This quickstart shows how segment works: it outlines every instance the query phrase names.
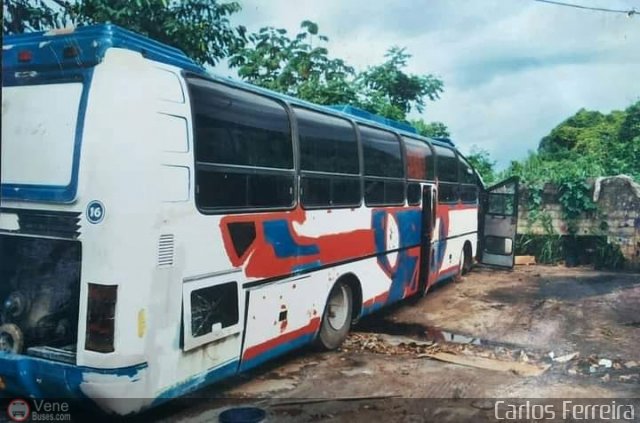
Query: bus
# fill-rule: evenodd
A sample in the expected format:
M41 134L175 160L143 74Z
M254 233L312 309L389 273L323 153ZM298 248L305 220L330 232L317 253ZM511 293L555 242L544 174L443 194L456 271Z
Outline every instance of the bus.
M489 190L451 141L420 137L412 127L347 106L320 106L226 78L212 76L178 50L113 25L97 25L75 29L7 36L3 38L0 233L0 390L3 396L85 398L111 413L126 414L137 412L249 369L309 343L328 350L338 348L357 319L411 296L424 295L432 285L468 271L476 260L498 266L513 266L517 181L508 180Z

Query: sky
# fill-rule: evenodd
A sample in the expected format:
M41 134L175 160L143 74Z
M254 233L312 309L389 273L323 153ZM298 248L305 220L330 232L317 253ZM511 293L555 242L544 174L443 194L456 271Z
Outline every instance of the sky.
M407 71L418 74L432 74L444 80L444 92L439 100L428 102L426 109L420 116L427 121L443 121L449 128L454 141L465 154L474 146L487 150L498 163L498 168L505 168L510 161L524 158L552 128L582 108L606 112L623 109L640 99L640 13L632 17L622 14L584 10L528 0L239 0L243 10L232 17L232 23L245 25L250 32L266 25L287 29L290 35L296 34L302 21L307 19L318 23L321 33L329 37L328 47L330 56L342 58L358 69L381 63L388 48L395 45L405 47L412 54ZM640 0L566 0L566 2L595 7L640 11ZM214 71L224 74L234 74L221 62Z

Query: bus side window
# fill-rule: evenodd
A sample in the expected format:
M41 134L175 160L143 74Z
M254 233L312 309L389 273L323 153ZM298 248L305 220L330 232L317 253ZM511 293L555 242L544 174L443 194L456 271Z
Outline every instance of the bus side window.
M395 134L363 125L358 125L362 141L365 182L365 205L402 205L405 200L405 192L404 169L400 141Z
M439 182L438 185L438 190L439 202L444 203L449 203L458 201L458 184L459 180L458 175L458 164L455 152L451 149L441 146L433 145L437 158L437 165L436 174Z
M422 193L421 187L419 183L428 180L433 180L435 171L434 162L434 156L429 144L424 141L403 136L402 138L405 148L406 163L408 184L407 187L407 199L409 205L419 205L421 201Z
M261 209L288 208L293 206L295 173L293 163L293 149L289 118L283 105L267 97L196 77L187 78L193 111L196 170L196 203L199 209L205 212L209 211L241 209Z
M344 207L360 205L362 196L361 192L359 159L356 132L353 126L348 120L298 107L293 107L294 113L298 126L298 133L301 175L301 202L304 207Z
M479 182L476 174L471 165L462 157L458 156L459 169L460 175L460 198L463 203L475 203L478 198L478 190Z

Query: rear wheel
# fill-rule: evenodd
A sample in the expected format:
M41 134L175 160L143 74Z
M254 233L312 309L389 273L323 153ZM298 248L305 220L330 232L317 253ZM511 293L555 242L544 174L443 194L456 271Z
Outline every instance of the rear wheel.
M320 331L316 341L318 347L325 350L332 350L338 348L347 337L351 325L352 315L352 292L350 287L346 283L338 281L333 287L329 295L323 316Z
M465 265L467 261L466 258L466 250L467 249L463 248L461 253L460 256L458 268L456 273L453 279L454 279L455 282L461 282L462 278L462 275L466 273L465 269Z

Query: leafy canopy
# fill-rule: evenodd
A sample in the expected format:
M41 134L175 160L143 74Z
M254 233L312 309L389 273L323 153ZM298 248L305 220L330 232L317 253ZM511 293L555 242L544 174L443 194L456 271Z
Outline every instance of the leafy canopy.
M301 23L300 32L291 38L285 29L265 27L249 37L249 43L230 58L230 65L236 68L240 77L254 84L320 104L349 104L395 120L404 120L412 110L423 112L427 100L435 101L443 90L443 82L432 75L415 75L404 72L411 55L403 48L393 47L388 50L385 62L358 72L342 59L331 57L327 48L328 37L320 34L318 24L307 20ZM429 130L439 134L449 133L443 124L437 124Z

